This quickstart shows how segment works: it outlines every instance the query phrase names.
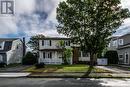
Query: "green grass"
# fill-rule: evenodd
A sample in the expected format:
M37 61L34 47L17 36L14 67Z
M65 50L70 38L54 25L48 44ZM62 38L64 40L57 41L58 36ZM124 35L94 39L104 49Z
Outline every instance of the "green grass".
M87 72L89 70L89 66L87 65L79 64L75 64L77 65L46 65L45 68L36 69L35 66L30 67L23 71L32 72ZM96 68L94 67L92 70L92 72L109 72L107 71L102 69Z

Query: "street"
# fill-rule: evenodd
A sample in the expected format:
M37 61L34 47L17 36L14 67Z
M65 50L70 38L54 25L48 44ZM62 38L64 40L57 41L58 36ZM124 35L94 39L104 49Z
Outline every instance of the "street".
M0 87L130 87L130 79L106 79L108 78L100 79L95 79L91 78L89 79L81 78L83 79L77 78L78 79L70 78L0 78Z

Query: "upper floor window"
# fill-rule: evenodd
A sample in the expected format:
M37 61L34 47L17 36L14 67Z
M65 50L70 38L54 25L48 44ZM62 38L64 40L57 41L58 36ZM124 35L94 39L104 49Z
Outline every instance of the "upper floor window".
M70 46L70 41L65 41L65 46Z
M0 42L0 49L2 49L4 44L4 42Z
M117 40L116 40L114 41L113 42L113 46L117 46Z
M110 44L109 42L108 47L111 47L111 43Z
M123 45L123 39L119 39L119 45Z
M51 46L51 40L43 40L42 43L43 46Z

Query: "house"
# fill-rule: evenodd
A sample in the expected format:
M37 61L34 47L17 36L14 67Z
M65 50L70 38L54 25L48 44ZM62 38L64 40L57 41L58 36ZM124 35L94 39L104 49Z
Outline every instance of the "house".
M23 55L23 43L21 39L17 38L0 38L0 62L3 62L7 64L8 66L8 64L17 63L21 63Z
M113 50L117 51L119 59L119 64L121 64L130 65L130 33L129 33L127 34L126 34L122 36L118 36L115 38L116 37L112 37L112 39L109 45L108 50Z
M39 63L44 62L42 63L49 64L61 64L63 63L62 56L63 50L61 46L59 45L59 41L64 41L65 45L65 48L69 48L73 49L72 52L73 55L72 56L70 59L70 64L74 64L79 62L80 61L90 61L89 54L84 52L80 51L80 47L79 46L75 46L72 42L71 44L71 38L67 38L55 37L46 37L44 38L39 40Z

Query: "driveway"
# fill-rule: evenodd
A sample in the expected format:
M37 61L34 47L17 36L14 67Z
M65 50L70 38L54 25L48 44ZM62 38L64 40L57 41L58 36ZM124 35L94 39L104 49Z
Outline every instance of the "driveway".
M16 66L10 67L0 68L0 72L20 72L27 68L31 67L29 66L22 65L18 65Z
M111 71L111 72L120 73L130 73L130 70L127 69L122 67L116 66L97 66L95 67L99 68Z
M51 78L52 79L48 78L0 78L0 87L130 87L130 79L95 79L91 78L93 79L87 78L89 79L84 78L80 79L80 78L73 79L75 78Z

